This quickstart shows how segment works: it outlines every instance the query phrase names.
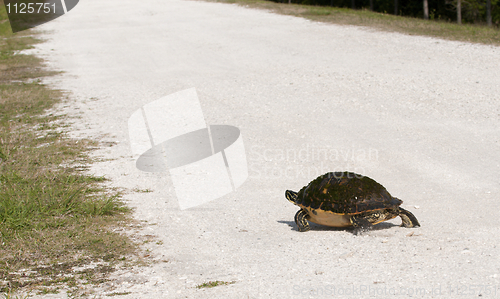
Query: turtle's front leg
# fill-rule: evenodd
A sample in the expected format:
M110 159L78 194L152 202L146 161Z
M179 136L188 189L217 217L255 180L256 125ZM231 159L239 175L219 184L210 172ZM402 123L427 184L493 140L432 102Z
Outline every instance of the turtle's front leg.
M362 232L369 230L373 227L372 223L366 218L365 217L358 214L351 217L350 220L354 228L353 234L357 235Z
M310 228L307 220L309 217L308 213L303 209L301 209L296 213L295 217L295 221L298 227L298 229L300 232L304 232L309 231Z

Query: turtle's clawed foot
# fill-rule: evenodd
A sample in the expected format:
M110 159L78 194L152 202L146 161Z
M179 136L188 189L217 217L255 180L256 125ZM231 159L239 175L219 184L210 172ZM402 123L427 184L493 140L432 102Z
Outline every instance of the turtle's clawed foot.
M308 216L307 212L302 209L298 211L295 216L295 221L298 227L299 232L305 232L310 230L309 224L307 220Z
M359 235L372 229L373 226L372 223L365 218L357 215L358 216L352 216L350 220L354 228L353 233L355 235Z
M418 221L414 215L410 212L402 208L399 208L399 215L402 219L402 224L401 226L409 228L413 228L420 227L420 225Z
M298 231L301 232L305 232L310 230L310 228L308 224L304 226L300 226L299 224L298 229Z

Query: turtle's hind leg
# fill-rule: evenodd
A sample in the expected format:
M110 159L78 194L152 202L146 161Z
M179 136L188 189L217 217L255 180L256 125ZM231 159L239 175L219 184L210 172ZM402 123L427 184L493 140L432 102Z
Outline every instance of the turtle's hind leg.
M420 227L420 225L418 221L414 215L410 212L404 209L399 207L399 215L402 219L402 224L401 226L409 228L418 227Z
M295 217L295 221L298 227L298 229L300 232L304 232L309 231L310 228L307 220L309 217L308 213L303 209L301 209L296 213Z
M363 216L358 214L351 217L350 220L354 228L354 229L353 233L356 235L369 230L373 227L372 223L366 218Z

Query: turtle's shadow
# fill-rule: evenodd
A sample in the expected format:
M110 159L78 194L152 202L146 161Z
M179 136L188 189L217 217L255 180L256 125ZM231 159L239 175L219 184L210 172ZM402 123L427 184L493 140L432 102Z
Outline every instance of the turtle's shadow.
M309 222L311 232L312 231L348 231L352 232L353 228L352 227L348 228L338 228L321 225L311 222ZM387 222L383 222L373 226L371 230L375 231L379 230L388 229L395 226L399 226L398 225L391 223ZM294 221L290 221L278 220L277 222L279 223L286 224L291 227L291 231L292 230L298 231L297 225Z

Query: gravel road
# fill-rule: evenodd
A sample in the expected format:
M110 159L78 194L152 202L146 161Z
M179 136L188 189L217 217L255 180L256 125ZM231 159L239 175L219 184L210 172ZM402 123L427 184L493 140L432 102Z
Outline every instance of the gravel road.
M375 31L367 28L324 24L229 4L174 0L162 0L85 0L66 15L39 27L47 40L31 51L47 60L48 67L65 72L48 80L53 86L66 90L71 100L59 109L80 118L75 120L73 137L103 137L110 145L97 153L108 160L94 165L91 172L111 178L113 186L129 188L124 198L135 211L135 217L145 224L140 234L157 236L156 241L147 245L154 260L152 267L116 272L117 283L95 289L98 299L114 292L128 293L119 298L405 298L409 295L418 298L492 298L500 296L500 225L498 219L500 207L500 48L495 47ZM181 211L169 174L138 171L132 158L127 122L132 113L151 101L195 87L207 124L231 125L240 129L248 164L248 177L244 184L224 197ZM414 229L400 227L400 218L379 225L373 230L357 237L349 230L312 226L311 232L299 233L292 218L298 209L284 198L285 189L298 190L323 172L348 169L379 181L417 217L422 227ZM199 284L215 280L235 283L209 288L196 288ZM154 192L133 192L148 189Z

